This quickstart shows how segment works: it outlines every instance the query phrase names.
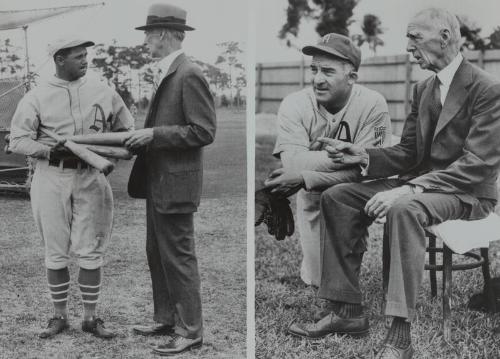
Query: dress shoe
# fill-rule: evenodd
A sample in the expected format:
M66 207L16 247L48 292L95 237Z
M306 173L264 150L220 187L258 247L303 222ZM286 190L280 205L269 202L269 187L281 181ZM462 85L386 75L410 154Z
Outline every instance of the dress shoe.
M375 359L409 359L413 358L414 350L411 344L405 349L400 349L386 343L383 346L379 353L376 355Z
M62 317L54 317L49 320L48 324L46 329L39 334L39 337L45 339L49 338L55 335L60 333L64 330L70 327L69 326L67 319L61 316Z
M183 337L177 334L173 334L171 338L167 343L168 344L160 345L153 349L153 353L162 356L170 356L179 354L189 350L196 349L201 347L203 343L202 337L200 337L193 339Z
M145 336L159 336L170 335L174 333L174 329L172 325L162 324L161 325L145 326L135 326L133 329L134 334Z
M82 330L85 332L91 333L92 334L96 337L104 339L110 339L114 337L115 337L115 333L114 333L109 330L105 328L103 320L99 318L94 318L90 320L84 320L82 323Z
M369 328L368 320L366 317L348 318L342 318L338 316L333 312L332 312L316 323L298 323L292 322L288 329L288 333L293 335L311 339L322 338L331 334L344 334L356 337L368 334Z

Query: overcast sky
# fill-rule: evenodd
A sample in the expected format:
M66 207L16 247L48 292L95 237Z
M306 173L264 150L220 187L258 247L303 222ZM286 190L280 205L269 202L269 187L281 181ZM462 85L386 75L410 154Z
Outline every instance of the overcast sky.
M465 14L482 27L482 35L487 37L496 26L500 26L500 0L359 0L359 4L355 7L353 19L357 21L350 28L350 34L361 33L360 24L365 14L370 13L378 16L381 20L385 33L382 37L385 42L385 46L378 48L376 53L379 55L404 53L406 45L406 25L411 16L421 9L432 6L445 8L456 14ZM256 37L256 62L290 61L300 59L300 52L295 49L289 49L276 37L285 20L288 0L256 0L257 4L256 15L258 22ZM299 37L296 42L298 48L317 41L318 36L314 30L314 23L305 23L301 27ZM370 51L363 46L363 57L371 56Z
M292 61L300 59L300 52L286 47L277 37L278 32L285 20L285 12L288 0L168 0L169 3L180 5L188 11L187 22L197 30L188 33L184 45L186 52L206 62L214 62L220 50L215 44L225 41L237 41L246 46L248 23L248 7L255 7L255 49L248 49L250 57L258 62ZM40 65L46 58L46 46L48 42L64 33L75 33L98 42L110 43L112 39L116 39L118 44L130 46L142 43L144 33L133 28L144 24L149 5L159 0L105 0L105 5L78 12L67 14L30 25L28 29L30 56L36 65ZM370 13L378 15L386 32L382 35L385 45L377 50L380 55L403 53L406 45L405 35L407 22L412 14L423 8L434 5L446 8L457 14L465 14L483 28L482 35L489 35L493 28L500 25L500 0L360 0L355 9L353 19L357 21L350 28L351 34L360 33L360 23L365 14ZM54 7L99 2L98 0L1 0L3 10ZM313 23L303 23L296 43L298 47L318 41ZM22 30L0 31L0 40L8 36L16 44L20 45L24 43ZM367 49L363 48L363 57L372 55Z
M150 4L162 2L158 0L104 0L105 5L92 8L51 18L29 25L28 34L30 56L35 65L40 65L46 60L46 44L59 36L69 33L76 34L90 39L97 43L110 43L115 38L119 45L131 46L143 43L144 37L143 31L134 30L134 27L144 25L146 21L147 11ZM168 3L179 5L188 11L187 24L197 30L188 32L183 45L186 53L206 62L213 63L221 51L215 44L226 41L238 41L244 47L247 36L247 7L249 3L245 0L168 0ZM103 2L98 0L1 0L1 10L15 10L98 3ZM0 31L0 39L10 38L15 44L24 46L23 30L18 30ZM50 61L45 67L52 69L53 65Z

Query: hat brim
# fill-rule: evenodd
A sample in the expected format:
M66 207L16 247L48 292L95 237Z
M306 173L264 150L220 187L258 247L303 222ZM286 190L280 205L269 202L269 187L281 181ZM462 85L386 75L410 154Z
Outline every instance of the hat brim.
M96 44L92 41L88 40L84 40L80 41L74 41L70 42L63 46L56 49L53 49L48 52L50 56L54 56L56 54L60 51L66 49L70 49L78 47L90 47L95 45Z
M86 41L82 43L74 46L73 47L83 46L84 47L90 47L95 45L96 44L92 41Z
M167 23L158 23L140 26L135 28L137 30L147 30L157 28L169 28L177 30L186 31L192 31L196 29L184 24L172 23L165 22Z
M302 48L302 52L306 55L312 56L319 53L325 53L348 61L351 62L351 60L334 49L330 47L318 45L315 46L311 45L310 46L306 46Z

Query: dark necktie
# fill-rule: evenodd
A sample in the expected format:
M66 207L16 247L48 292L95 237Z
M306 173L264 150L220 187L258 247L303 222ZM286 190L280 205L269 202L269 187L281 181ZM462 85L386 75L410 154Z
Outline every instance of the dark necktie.
M433 87L431 99L431 103L429 105L429 109L432 126L431 125L432 131L432 136L434 133L434 131L442 109L442 106L440 96L440 81L436 74L433 84Z
M420 173L425 173L432 169L431 151L432 141L436 127L442 108L440 97L440 81L437 76L435 76L432 91L428 105L429 117L430 124L429 125L429 130L427 134L428 138L427 145L424 151L424 159L423 168L424 170Z

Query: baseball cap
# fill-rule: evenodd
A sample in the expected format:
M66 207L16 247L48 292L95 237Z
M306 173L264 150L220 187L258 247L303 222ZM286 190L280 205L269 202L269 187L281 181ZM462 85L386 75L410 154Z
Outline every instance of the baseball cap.
M302 51L305 55L309 55L311 56L318 53L325 53L349 61L358 70L361 60L361 51L352 41L349 37L335 33L330 33L323 36L319 41L317 45L311 45L303 47Z
M62 38L56 40L48 45L47 49L49 56L53 57L58 51L63 49L81 46L87 47L95 45L95 43L89 40L85 40L73 38Z

